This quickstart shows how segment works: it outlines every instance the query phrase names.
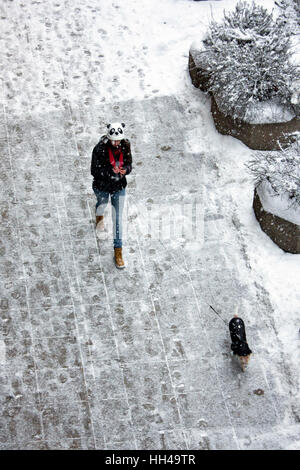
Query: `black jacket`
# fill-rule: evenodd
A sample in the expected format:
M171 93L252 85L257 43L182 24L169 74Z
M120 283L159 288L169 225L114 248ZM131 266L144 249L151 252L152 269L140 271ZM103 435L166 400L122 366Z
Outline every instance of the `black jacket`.
M247 343L246 336L245 327L244 323L242 319L237 317L233 317L229 323L229 328L232 342L231 347L233 353L239 356L247 356L252 353Z
M113 193L121 190L127 186L127 181L125 175L115 174L109 159L109 154L108 149L111 144L109 139L105 135L101 137L99 142L94 148L92 154L91 169L91 173L94 178L93 186L102 191ZM120 144L123 155L123 168L126 169L126 175L130 173L132 169L132 159L130 143L128 139L123 139Z

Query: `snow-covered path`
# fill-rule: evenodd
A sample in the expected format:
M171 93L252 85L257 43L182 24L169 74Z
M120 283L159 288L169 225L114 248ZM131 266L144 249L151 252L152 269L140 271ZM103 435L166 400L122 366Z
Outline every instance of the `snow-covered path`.
M218 12L227 2L203 2L200 15L200 3L187 1L143 2L94 1L3 2L1 6L1 67L2 71L0 143L1 147L0 230L1 275L0 320L0 449L43 449L200 449L299 448L299 385L295 357L291 362L281 332L280 310L275 311L263 270L259 276L253 245L258 242L257 254L272 253L274 265L280 259L276 248L260 231L251 212L252 187L243 165L250 153L247 148L232 138L218 135L211 121L209 99L191 86L187 73L187 54L192 35L212 5ZM96 240L94 226L94 196L91 189L90 164L91 150L105 129L105 123L114 118L125 120L133 151L134 169L128 180L124 256L128 268L120 273L113 265L111 239ZM255 353L244 375L230 356L229 330L209 307L211 303L227 323L238 308L247 325L248 343ZM293 260L288 266L296 280L300 270ZM169 229L167 222L171 210L171 239L160 234ZM295 317L296 293L292 301L291 322ZM180 12L188 27L178 28Z

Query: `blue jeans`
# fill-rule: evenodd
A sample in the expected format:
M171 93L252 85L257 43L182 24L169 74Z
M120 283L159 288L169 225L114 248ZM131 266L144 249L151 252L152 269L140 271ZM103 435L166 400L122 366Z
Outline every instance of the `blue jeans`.
M114 248L122 248L122 216L124 204L125 196L125 188L115 193L111 193L98 190L97 188L93 187L94 192L97 198L96 209L96 216L100 216L104 215L104 212L109 200L109 195L111 195L112 212L113 232L113 240Z

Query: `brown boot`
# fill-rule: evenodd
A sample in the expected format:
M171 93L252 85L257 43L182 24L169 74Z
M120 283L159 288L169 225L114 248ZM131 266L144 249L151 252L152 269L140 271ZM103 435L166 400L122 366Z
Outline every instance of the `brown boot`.
M115 264L118 269L122 269L126 267L125 266L122 256L122 248L114 248L114 254Z
M104 229L104 216L96 216L96 230L99 231L103 231Z

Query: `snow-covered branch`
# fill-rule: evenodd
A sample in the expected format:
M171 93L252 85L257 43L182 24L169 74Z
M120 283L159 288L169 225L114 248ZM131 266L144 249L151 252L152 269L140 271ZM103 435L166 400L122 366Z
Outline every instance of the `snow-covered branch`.
M258 186L262 183L267 181L270 185L276 195L287 195L289 198L290 206L300 208L300 134L294 143L287 148L283 148L279 151L268 152L257 152L252 155L252 159L246 165L252 174L254 178L255 185Z

